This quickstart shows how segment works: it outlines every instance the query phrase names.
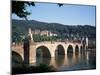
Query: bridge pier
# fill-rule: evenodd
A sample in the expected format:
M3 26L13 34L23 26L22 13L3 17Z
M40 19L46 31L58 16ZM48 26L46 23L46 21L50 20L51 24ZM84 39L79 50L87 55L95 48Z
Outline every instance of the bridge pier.
M32 64L36 62L36 51L34 46L30 46L30 50L29 54L30 52L29 59L30 60L29 63Z
M81 53L81 46L79 46L79 53Z
M24 43L23 47L24 51L24 62L25 64L29 64L29 58L30 52L29 54L30 48L30 44L28 39L24 39Z
M73 53L75 53L75 46L73 46Z
M55 52L51 52L51 57L55 57Z

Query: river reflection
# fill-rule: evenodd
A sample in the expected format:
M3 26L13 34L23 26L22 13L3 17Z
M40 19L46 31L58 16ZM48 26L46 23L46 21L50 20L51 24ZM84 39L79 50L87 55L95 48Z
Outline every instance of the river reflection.
M94 51L82 51L84 52L70 54L68 55L61 55L57 56L54 58L46 58L40 57L42 58L38 57L37 56L36 65L42 64L46 64L51 65L57 69L59 71L67 71L71 70L69 71L74 70L80 70L91 69L95 69L96 67L96 52Z

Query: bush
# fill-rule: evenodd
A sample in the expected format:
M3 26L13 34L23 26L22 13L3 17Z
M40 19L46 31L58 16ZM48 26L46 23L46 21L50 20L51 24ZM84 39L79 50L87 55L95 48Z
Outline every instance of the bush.
M19 67L20 66L16 67L13 67L12 70L12 74L22 74L33 73L37 73L50 72L55 72L56 70L55 71L54 67L46 65L47 64L41 64L38 66L32 66L24 64L23 65Z

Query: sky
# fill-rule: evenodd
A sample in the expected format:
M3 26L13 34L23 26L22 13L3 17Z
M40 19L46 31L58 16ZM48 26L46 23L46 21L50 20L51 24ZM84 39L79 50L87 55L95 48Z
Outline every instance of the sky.
M58 23L66 25L90 25L95 26L96 22L95 24L96 16L96 7L94 6L84 5L80 5L64 4L64 5L60 7L56 4L52 3L35 3L35 6L29 6L31 7L27 6L26 8L30 13L31 11L31 15L28 16L28 20L35 20L45 22L54 23ZM16 19L21 20L24 18L20 18L14 14L12 14L12 19Z

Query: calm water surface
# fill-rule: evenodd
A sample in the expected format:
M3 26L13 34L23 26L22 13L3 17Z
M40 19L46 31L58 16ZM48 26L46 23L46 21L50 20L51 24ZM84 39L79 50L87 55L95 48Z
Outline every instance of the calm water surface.
M46 64L51 65L59 71L67 71L76 70L80 70L95 69L96 67L96 54L95 50L91 51L85 51L80 53L67 55L61 55L57 56L54 58L46 58L40 57L42 58L38 57L37 58L35 65L38 65L42 63L42 64Z

